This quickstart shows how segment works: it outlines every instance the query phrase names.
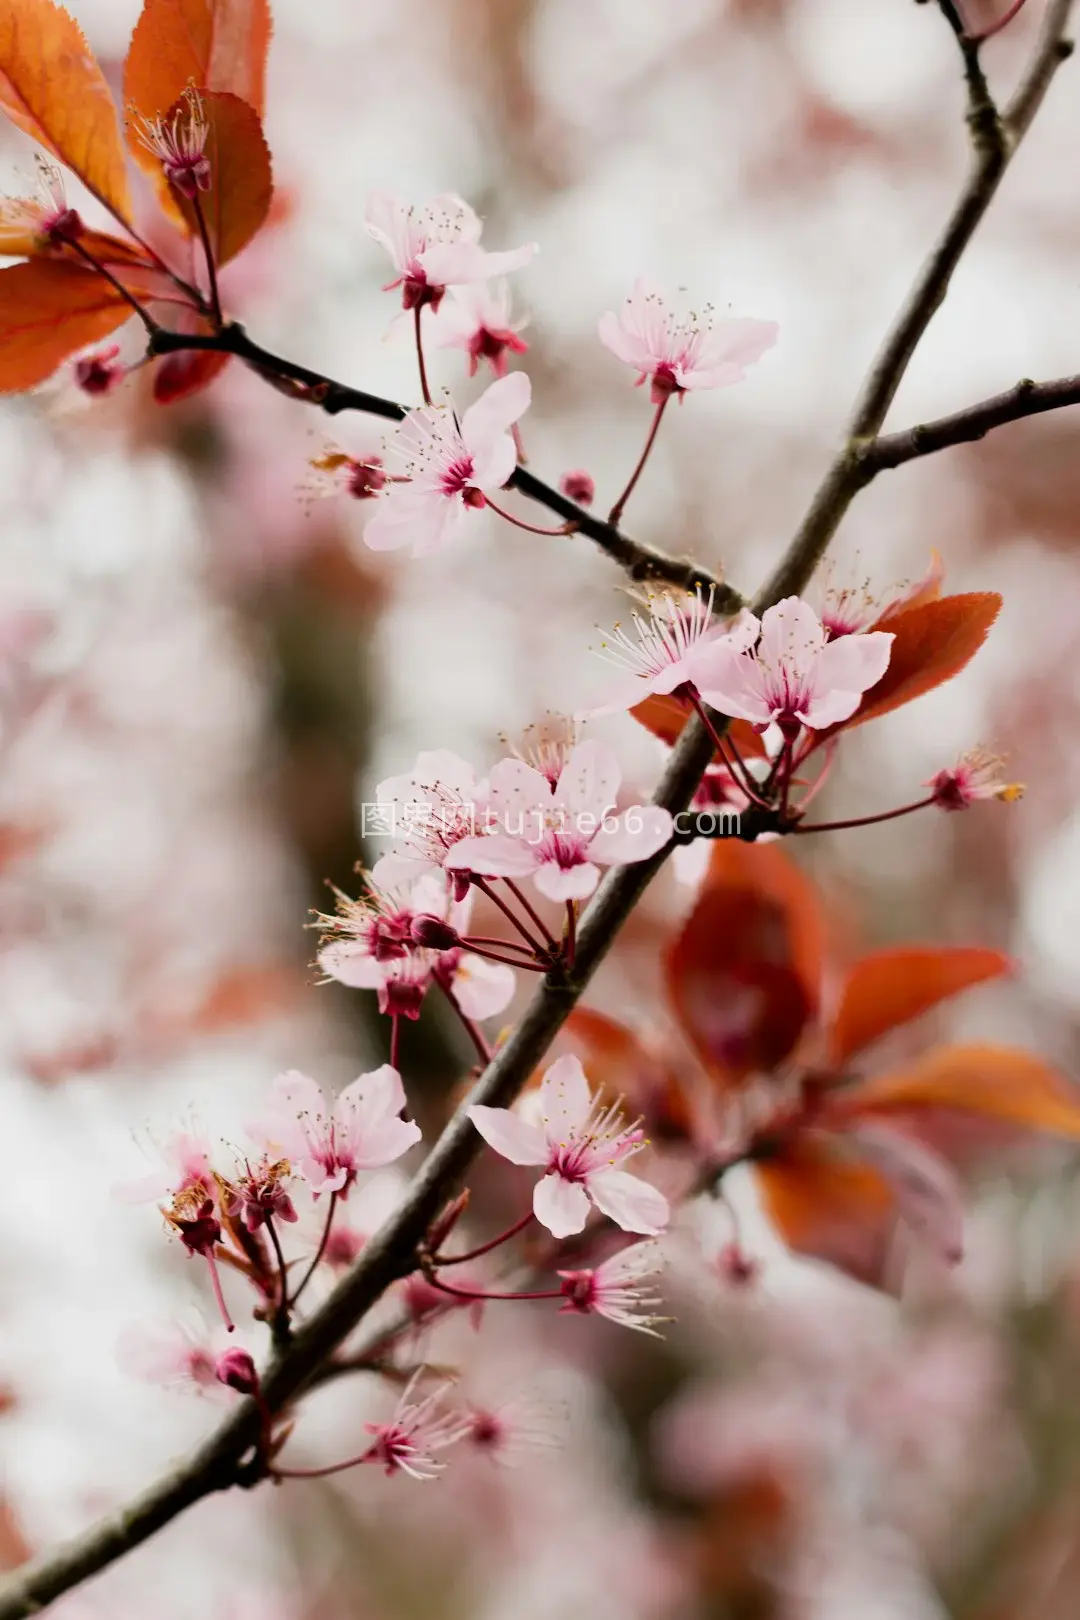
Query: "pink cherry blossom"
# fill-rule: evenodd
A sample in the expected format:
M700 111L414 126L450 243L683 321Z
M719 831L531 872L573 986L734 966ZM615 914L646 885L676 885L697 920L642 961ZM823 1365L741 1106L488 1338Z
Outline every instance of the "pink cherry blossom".
M155 1146L161 1161L160 1166L149 1174L132 1181L119 1184L113 1189L115 1198L125 1203L143 1203L176 1196L193 1188L201 1189L207 1196L214 1196L216 1186L212 1169L210 1145L204 1137L187 1132L177 1132Z
M400 1471L419 1481L437 1478L447 1465L436 1458L436 1453L458 1442L467 1431L468 1422L462 1414L448 1410L444 1402L452 1386L449 1382L443 1383L426 1396L416 1400L415 1391L426 1370L420 1367L405 1388L389 1421L382 1424L366 1423L365 1430L375 1438L363 1461L381 1465L388 1476Z
M298 1216L288 1191L291 1168L287 1160L275 1160L264 1157L253 1166L247 1161L230 1181L220 1183L220 1196L228 1217L240 1219L248 1232L254 1233L273 1219L294 1224Z
M883 615L891 616L901 612L913 602L936 594L944 576L944 567L939 553L933 551L927 568L922 577L897 583L883 593L873 593L867 580L855 584L839 585L830 566L824 574L821 595L820 620L831 638L836 638L865 630L880 621Z
M483 281L524 267L538 251L536 242L502 252L489 252L478 246L483 224L472 208L455 193L439 194L419 209L392 195L378 190L369 195L364 220L369 234L388 253L397 275L383 290L402 288L402 303L406 311L427 305L436 311L448 287Z
M475 376L481 361L487 361L496 377L505 376L508 365L507 355L527 352L528 344L518 336L527 321L512 319L509 285L504 281L487 283L479 282L453 289L432 324L431 339L436 347L461 349L468 355L468 376Z
M646 1280L661 1270L661 1257L656 1243L645 1242L630 1246L606 1260L594 1269L559 1271L566 1303L561 1307L562 1313L599 1314L616 1324L659 1337L655 1325L665 1319L653 1314L663 1301Z
M384 893L370 878L364 895L357 900L338 894L338 915L318 917L324 935L318 963L327 976L351 987L376 990L383 1014L416 1018L430 984L438 981L448 989L468 1017L482 1019L500 1013L512 998L517 981L511 967L491 962L461 948L457 942L466 924L472 896L455 903L442 871L427 871L413 882ZM416 941L446 940L434 946Z
M545 1073L540 1090L540 1123L534 1123L512 1110L475 1104L468 1113L481 1136L499 1154L515 1164L544 1166L546 1173L534 1190L533 1214L556 1237L565 1237L583 1230L592 1204L625 1230L652 1235L664 1229L670 1214L665 1196L646 1182L617 1167L647 1145L640 1125L626 1125L617 1106L606 1106L593 1096L579 1059L568 1055L557 1060Z
M590 740L575 747L554 786L543 774L518 759L504 760L492 770L486 824L492 829L481 836L464 838L447 854L446 865L452 870L465 870L488 876L532 877L541 894L558 901L587 898L597 886L601 866L637 862L654 854L671 836L672 824L669 812L657 806L636 806L618 815L612 814L621 777L614 753L605 745Z
M399 1117L407 1102L399 1073L387 1064L361 1076L328 1104L317 1082L297 1070L282 1073L273 1083L271 1109L252 1134L284 1153L315 1194L333 1191L346 1198L359 1170L380 1168L394 1161L420 1140L421 1132L415 1124Z
M563 494L581 506L589 507L595 498L596 490L594 477L585 469L570 469L561 476L558 487Z
M471 516L486 505L484 492L502 488L514 470L518 453L510 429L527 410L531 397L531 383L523 373L514 373L494 381L460 419L450 406L425 406L408 413L387 449L402 465L401 477L384 488L364 532L365 545L378 552L410 546L415 555L428 554L451 544Z
M559 1447L566 1424L566 1407L528 1387L521 1387L496 1396L493 1400L469 1400L465 1406L467 1426L462 1437L466 1446L501 1467L512 1468L531 1462Z
M130 1323L122 1332L116 1344L116 1362L127 1376L164 1387L189 1390L217 1399L227 1399L226 1388L217 1373L217 1362L233 1345L223 1327L211 1332L199 1313L193 1312L179 1320Z
M665 592L643 598L642 611L632 610L629 629L617 624L601 644L601 655L623 672L623 679L604 703L585 712L590 717L630 708L653 694L671 694L694 688L690 663L700 647L720 643L740 651L752 646L758 635L758 621L746 609L727 623L713 618L713 590L705 597L700 591L690 593Z
M135 130L140 142L161 162L164 175L180 194L189 199L194 198L198 192L209 189L212 179L211 164L206 152L209 129L202 100L197 89L190 87L184 92L183 105L170 120L162 116L151 120L136 116Z
M422 751L410 773L385 779L375 788L381 826L394 838L398 848L376 860L371 876L376 886L392 890L445 867L447 857L456 844L475 833L482 822L488 796L488 783L477 777L471 765L449 750ZM463 899L469 885L466 879L455 886L455 899Z
M980 801L994 799L1007 803L1017 802L1025 792L1023 784L1006 782L1001 775L1004 758L977 747L964 754L955 766L941 770L924 785L931 788L934 803L942 809L952 812L963 810Z
M697 648L690 667L702 698L722 714L744 719L764 730L774 722L789 733L800 724L819 730L849 718L857 709L864 693L881 679L889 663L893 634L879 631L830 639L813 608L799 597L788 597L764 613L757 645L751 652L720 642Z
M608 312L599 320L599 338L616 356L639 371L638 386L651 379L651 399L658 405L675 393L682 397L687 390L720 388L743 380L747 367L756 362L775 343L778 330L776 323L744 318L715 318L710 305L700 314L678 312L670 306L665 295L646 278L639 278L618 314Z
M55 246L75 238L82 232L83 226L77 211L68 205L63 174L56 164L40 154L35 154L36 192L35 196L11 197L0 200L0 253L20 250L18 244L28 233L43 245Z

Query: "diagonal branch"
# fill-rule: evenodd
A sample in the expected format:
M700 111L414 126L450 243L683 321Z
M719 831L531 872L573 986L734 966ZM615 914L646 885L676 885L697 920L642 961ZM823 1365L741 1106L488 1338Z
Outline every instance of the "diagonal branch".
M947 290L953 269L991 200L1013 146L1033 118L1064 51L1061 38L1072 0L1054 0L1030 72L1004 121L1005 147L973 131L976 161L961 199L872 370L843 448L832 465L786 555L753 604L759 613L785 594L804 590L852 498L869 479L867 453L920 338ZM68 1543L19 1569L0 1587L0 1620L24 1620L140 1544L196 1501L234 1484L255 1484L262 1474L254 1453L261 1422L254 1402L245 1399L205 1442L139 1497ZM461 1181L483 1144L461 1106L416 1176L404 1204L365 1248L352 1268L266 1371L263 1384L265 1402L277 1413L317 1375L327 1359L391 1283L415 1268L417 1250L433 1220ZM589 906L580 930L573 976L549 976L510 1037L481 1076L467 1101L506 1106L520 1093L667 854L666 849L645 862L610 871ZM326 410L363 409L394 420L402 415L400 406L340 386L258 349L239 328L228 327L217 339L196 343L178 334L172 347L223 347L275 378L288 380ZM698 717L691 718L673 750L655 801L675 813L687 807L713 754L715 744ZM541 485L543 504L565 499ZM610 541L606 526L581 513L594 528Z

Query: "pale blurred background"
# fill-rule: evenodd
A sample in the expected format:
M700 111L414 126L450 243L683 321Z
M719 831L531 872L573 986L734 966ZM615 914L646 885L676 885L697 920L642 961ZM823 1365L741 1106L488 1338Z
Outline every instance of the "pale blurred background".
M212 1406L129 1382L113 1353L127 1322L184 1309L201 1283L148 1212L116 1204L111 1186L141 1169L141 1140L190 1119L235 1142L278 1068L296 1065L339 1085L382 1050L367 998L315 985L306 915L358 859L356 804L424 747L452 746L486 768L500 743L547 709L586 707L606 685L596 629L627 614L622 577L583 540L535 538L482 518L450 553L416 561L365 552L359 504L304 501L305 462L330 438L354 453L379 449L380 424L358 417L327 422L232 366L209 393L169 411L134 386L97 408L73 410L61 387L0 404L0 624L37 625L0 691L0 1051L5 1181L0 1334L6 1562L74 1530L145 1482L215 1419ZM595 334L641 272L723 308L780 322L780 342L742 385L673 410L625 521L633 535L696 558L753 592L797 525L875 347L958 189L965 163L961 78L954 43L933 5L884 0L276 0L267 123L283 217L225 274L226 301L265 345L370 390L414 402L414 363L362 220L367 191L460 192L484 215L491 248L537 239L542 252L516 280L535 401L522 426L532 467L552 481L571 466L592 471L605 509L624 482L648 430L648 403ZM543 1363L574 1409L570 1439L553 1460L428 1488L371 1475L207 1501L65 1606L75 1620L318 1618L550 1620L576 1605L598 1620L1029 1620L1074 1616L1080 1603L1080 1228L1067 1160L1038 1158L1039 1179L983 1180L964 1266L896 1304L822 1271L771 1257L750 1294L681 1272L671 1283L678 1323L659 1350L601 1324L491 1311L479 1347L456 1327L437 1355ZM1006 607L986 649L960 679L849 741L827 797L833 815L855 816L917 797L917 785L976 741L1005 751L1030 791L1022 806L904 822L800 846L852 936L994 944L1019 958L1018 980L971 998L932 1028L1032 1045L1074 1073L1080 1034L1077 602L1080 415L1047 417L883 477L856 504L834 547L837 579L884 589L944 554L948 588L1002 590ZM1080 370L1079 68L1066 67L913 366L890 420L901 427L1013 384ZM649 999L656 941L688 896L668 872L593 997L614 1012ZM453 1035L433 1022L408 1032L403 1065L423 1098L445 1094L463 1068ZM69 0L115 83L137 0ZM362 1379L305 1418L305 1447L319 1459L377 1398ZM1042 16L1035 0L984 55L994 86L1012 86ZM601 723L643 789L655 782L660 746L623 716ZM17 191L29 144L0 129L0 184ZM474 397L456 353L428 356L435 384Z

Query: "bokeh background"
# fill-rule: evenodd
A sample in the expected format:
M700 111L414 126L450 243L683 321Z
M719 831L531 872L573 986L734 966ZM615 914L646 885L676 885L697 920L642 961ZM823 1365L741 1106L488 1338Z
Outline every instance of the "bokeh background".
M65 383L0 404L0 1027L4 1240L0 1254L0 1557L10 1565L123 1499L215 1421L212 1405L134 1383L117 1368L115 1344L128 1323L188 1309L199 1281L148 1212L115 1203L112 1184L141 1172L145 1140L188 1120L237 1141L278 1068L297 1065L338 1086L384 1050L370 999L316 983L307 914L360 858L357 805L422 747L452 746L484 767L530 719L593 702L606 684L596 630L628 613L622 578L583 540L535 538L482 518L452 552L417 561L365 552L360 505L304 498L305 463L331 437L352 453L379 449L379 424L355 417L327 424L233 365L205 396L162 410L138 380L95 408L77 408ZM537 239L541 255L517 278L535 401L523 425L530 461L544 477L585 466L609 504L633 465L649 421L647 402L595 334L642 271L724 309L780 321L780 343L736 390L695 397L669 417L626 527L755 589L795 528L882 332L949 207L966 164L956 48L934 7L900 0L276 0L267 121L280 216L225 276L226 301L268 346L376 392L412 400L415 364L362 219L367 190L460 191L484 214L491 247ZM208 1501L63 1606L72 1620L211 1619L547 1620L576 1605L598 1619L1065 1620L1080 1604L1080 1205L1070 1157L1039 1149L973 1185L968 1258L950 1277L915 1274L900 1303L784 1255L755 1228L760 1280L740 1290L710 1262L725 1234L711 1229L671 1272L673 1325L663 1346L535 1308L489 1315L480 1338L455 1321L430 1350L483 1382L535 1367L571 1411L561 1450L511 1473L468 1465L441 1485L417 1487L373 1473ZM849 740L826 801L837 816L891 806L976 740L1006 751L1030 791L1021 806L910 820L801 846L847 948L896 940L983 942L1014 953L1019 973L921 1030L1027 1043L1076 1073L1080 891L1076 537L1080 418L1063 412L880 478L852 509L834 549L836 580L884 589L943 553L950 589L1000 589L1006 606L986 648L959 680ZM899 427L1033 376L1080 371L1079 95L1066 67L911 369L890 419ZM655 952L690 898L670 871L659 880L592 994L595 1006L660 1016ZM407 1034L403 1060L422 1113L434 1119L468 1058L434 1017ZM325 1461L382 1399L362 1377L314 1404L297 1445ZM69 0L116 83L137 0ZM1035 1L984 54L995 86L1013 83L1041 18ZM599 724L643 789L656 780L661 747L623 716ZM30 148L0 129L0 177L15 191ZM470 398L458 354L432 356L433 381Z

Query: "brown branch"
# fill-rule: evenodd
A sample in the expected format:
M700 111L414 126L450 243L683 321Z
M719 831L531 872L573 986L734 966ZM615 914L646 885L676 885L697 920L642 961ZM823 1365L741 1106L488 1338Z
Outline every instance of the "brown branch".
M909 461L962 444L980 440L996 428L1033 416L1080 404L1080 374L1042 383L1025 378L1007 391L959 411L898 432L879 436L862 457L861 470L864 477L873 477L880 472L893 469Z
M517 466L507 485L562 518L573 530L591 540L636 582L666 584L682 589L713 592L716 613L729 617L745 605L741 594L686 558L675 558L624 535L616 523L597 517L525 468ZM231 322L218 334L190 334L161 330L153 334L147 352L152 356L193 349L233 354L269 380L290 384L296 398L315 405L331 416L352 410L394 421L402 421L407 409L396 402L348 386L274 354L252 341L242 326Z
M1074 0L1051 0L1042 32L1024 79L1003 118L999 117L982 78L973 72L970 48L964 54L968 91L968 121L973 149L969 178L936 246L917 279L870 372L841 447L815 495L801 527L767 587L768 594L780 598L797 590L795 580L813 572L857 493L873 476L873 445L917 345L946 296L955 268L996 194L1000 181L1044 98L1056 70L1072 50L1063 37Z
M852 420L849 438L827 473L786 555L753 604L759 613L784 595L804 589L853 496L873 475L867 455L915 347L947 289L954 267L995 191L1012 147L990 138L985 110L971 105L971 71L967 71L975 156L972 175L936 249L881 351ZM254 1453L262 1422L255 1402L246 1399L200 1447L139 1497L68 1543L15 1571L0 1589L0 1620L24 1620L142 1542L194 1502L232 1484L254 1484L265 1472ZM347 1275L268 1367L263 1382L264 1401L277 1414L317 1376L327 1360L391 1283L412 1271L428 1228L469 1169L482 1144L461 1105L413 1182L404 1204L367 1245ZM573 975L548 976L516 1028L480 1078L467 1101L506 1106L515 1098L545 1053L667 854L665 849L647 861L610 871L587 910L579 934ZM339 385L259 349L235 326L199 343L178 334L152 346L158 354L185 347L222 348L276 379L288 379L329 412L356 408L396 420L403 414L399 406ZM1003 126L1017 140L1030 123L1064 51L1061 38L1072 0L1054 0L1033 63ZM675 813L687 807L714 752L714 741L694 716L673 749L655 801ZM582 531L603 542L611 539L606 527L558 494L518 470L515 486L565 517L583 516Z

